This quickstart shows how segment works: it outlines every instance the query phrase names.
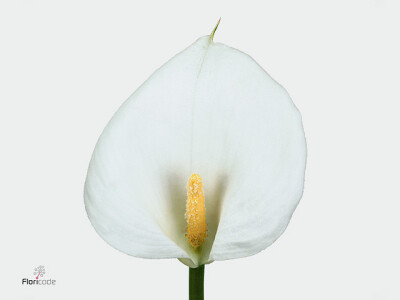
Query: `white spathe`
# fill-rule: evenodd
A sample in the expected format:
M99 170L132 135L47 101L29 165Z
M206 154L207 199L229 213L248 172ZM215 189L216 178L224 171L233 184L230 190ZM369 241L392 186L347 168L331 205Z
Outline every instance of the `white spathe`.
M122 105L107 126L98 141L91 160L85 186L85 205L90 221L100 236L113 247L132 256L147 258L178 258L187 265L193 267L216 260L225 260L253 255L271 245L284 231L302 195L306 157L306 146L301 116L283 87L276 82L248 55L222 44L214 42L206 35L174 57L159 69ZM195 252L187 242L185 236L186 223L185 218L186 188L187 181L192 173L198 173L203 179L208 229L208 237L200 254Z

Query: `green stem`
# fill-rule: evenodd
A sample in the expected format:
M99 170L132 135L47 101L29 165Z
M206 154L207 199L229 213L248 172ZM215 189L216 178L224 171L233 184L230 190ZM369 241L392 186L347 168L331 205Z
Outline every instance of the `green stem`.
M204 300L204 271L205 267L206 266L202 265L196 268L189 268L189 300Z

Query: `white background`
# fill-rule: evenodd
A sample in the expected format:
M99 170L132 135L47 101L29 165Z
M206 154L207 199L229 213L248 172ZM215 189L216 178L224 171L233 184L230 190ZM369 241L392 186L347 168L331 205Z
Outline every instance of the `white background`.
M127 97L158 67L201 36L208 35L221 15L222 21L214 39L248 53L288 90L302 114L308 145L308 160L304 195L285 234L270 248L253 257L210 264L206 268L206 299L328 299L400 299L400 220L399 216L400 204L400 142L400 7L390 0L277 1L88 1L0 0L0 261L0 299L187 299L187 267L176 260L148 260L130 257L110 247L95 233L86 216L82 195L87 166L97 138L112 115ZM33 268L41 264L47 268L45 278L57 279L57 286L21 286L22 277L32 278Z

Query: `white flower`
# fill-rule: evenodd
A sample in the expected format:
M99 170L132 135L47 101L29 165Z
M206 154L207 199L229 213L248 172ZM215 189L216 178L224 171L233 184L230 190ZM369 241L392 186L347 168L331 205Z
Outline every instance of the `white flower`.
M306 146L301 117L286 91L276 82L248 55L222 44L213 42L211 36L204 36L174 57L154 73L120 108L105 129L98 141L91 160L85 186L85 205L90 221L100 236L113 247L132 256L147 258L178 258L191 268L217 260L225 260L253 255L271 245L284 231L302 195L306 155ZM203 182L206 212L207 236L201 247L192 246L185 235L188 215L186 211L186 184L193 173L199 174ZM189 190L199 188L189 184Z

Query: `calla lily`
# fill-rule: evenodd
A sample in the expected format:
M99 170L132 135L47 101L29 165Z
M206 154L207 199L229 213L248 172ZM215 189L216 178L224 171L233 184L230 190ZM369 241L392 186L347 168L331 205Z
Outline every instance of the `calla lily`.
M275 81L248 55L223 44L213 42L214 30L211 35L200 38L157 70L118 110L104 130L96 146L90 163L85 186L85 206L91 222L98 234L113 247L132 256L146 258L177 258L192 269L214 261L245 257L258 253L273 243L285 230L302 195L306 155L306 146L301 116L285 89ZM196 228L194 245L189 240L191 215Z

